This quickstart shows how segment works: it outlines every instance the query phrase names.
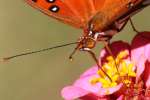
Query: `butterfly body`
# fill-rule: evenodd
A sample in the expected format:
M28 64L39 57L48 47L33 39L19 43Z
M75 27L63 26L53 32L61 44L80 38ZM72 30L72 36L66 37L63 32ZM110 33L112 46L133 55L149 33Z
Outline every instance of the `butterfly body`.
M27 3L34 7L38 9L49 16L54 18L58 20L73 26L77 28L80 28L84 30L83 36L79 39L79 44L77 45L77 49L91 49L96 46L95 45L97 41L101 41L110 39L118 30L121 30L128 20L130 16L134 11L134 9L140 9L139 5L140 6L144 1L150 1L148 0L25 0ZM119 25L116 25L116 23L118 24L119 22Z

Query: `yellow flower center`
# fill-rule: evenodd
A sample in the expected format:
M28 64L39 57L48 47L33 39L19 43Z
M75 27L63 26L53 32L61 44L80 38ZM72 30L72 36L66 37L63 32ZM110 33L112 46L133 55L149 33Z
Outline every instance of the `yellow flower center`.
M128 51L123 51L119 53L116 58L114 58L111 56L109 56L106 58L107 62L103 64L102 68L107 74L106 76L105 73L103 71L99 70L98 69L97 73L99 76L98 78L94 78L94 77L90 80L91 84L95 84L99 82L101 83L103 88L109 88L114 87L121 83L125 84L128 88L132 82L132 78L137 76L136 75L136 74L134 70L134 66L132 62L124 58L128 56ZM107 77L109 76L110 78ZM110 79L111 77L111 81Z

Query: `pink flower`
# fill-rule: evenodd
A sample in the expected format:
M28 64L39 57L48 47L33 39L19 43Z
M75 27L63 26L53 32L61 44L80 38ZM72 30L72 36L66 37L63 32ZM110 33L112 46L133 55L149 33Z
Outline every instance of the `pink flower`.
M127 43L120 41L115 42L110 45L111 50L113 54L111 54L105 49L102 50L100 54L102 65L103 70L107 73L107 75L102 72L96 65L92 67L86 71L75 81L73 85L68 86L63 89L61 93L64 99L67 100L81 99L82 100L113 100L134 99L144 99L149 100L150 98L150 46L150 32L141 32L134 38L131 45Z

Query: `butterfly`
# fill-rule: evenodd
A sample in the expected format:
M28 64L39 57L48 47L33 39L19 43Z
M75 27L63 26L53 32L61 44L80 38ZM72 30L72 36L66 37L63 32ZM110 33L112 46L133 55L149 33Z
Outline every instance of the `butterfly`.
M95 47L97 42L100 41L104 41L106 47L109 53L111 53L111 51L107 44L108 42L112 37L114 35L122 30L128 21L129 19L131 22L130 17L131 17L144 8L150 5L150 0L23 0L33 7L37 9L47 15L67 24L80 29L83 29L83 33L82 35L77 42L70 43L62 45L54 46L55 47L46 48L35 51L27 52L18 54L13 56L5 57L1 59L0 60L5 61L21 56L27 55L40 52L46 51L52 49L66 46L74 44L78 44L77 45L73 52L71 53L70 58L71 59L73 54L78 50L85 51L86 51L92 55L92 56L99 67L99 63L95 55L91 50L91 49Z
M25 0L28 4L42 12L49 16L54 18L64 23L71 25L76 28L83 29L83 33L81 37L79 39L77 46L72 54L74 54L76 50L80 49L78 50L88 51L95 47L97 41L107 41L111 39L113 35L121 31L126 24L130 18L132 16L150 4L150 0Z

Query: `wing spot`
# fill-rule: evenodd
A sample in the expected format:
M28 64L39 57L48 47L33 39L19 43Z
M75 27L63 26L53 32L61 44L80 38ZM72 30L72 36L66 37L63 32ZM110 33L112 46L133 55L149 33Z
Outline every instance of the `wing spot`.
M50 6L49 10L52 12L56 12L55 13L59 11L59 7L55 5L51 5L53 6Z
M57 0L45 0L49 3L53 3Z

